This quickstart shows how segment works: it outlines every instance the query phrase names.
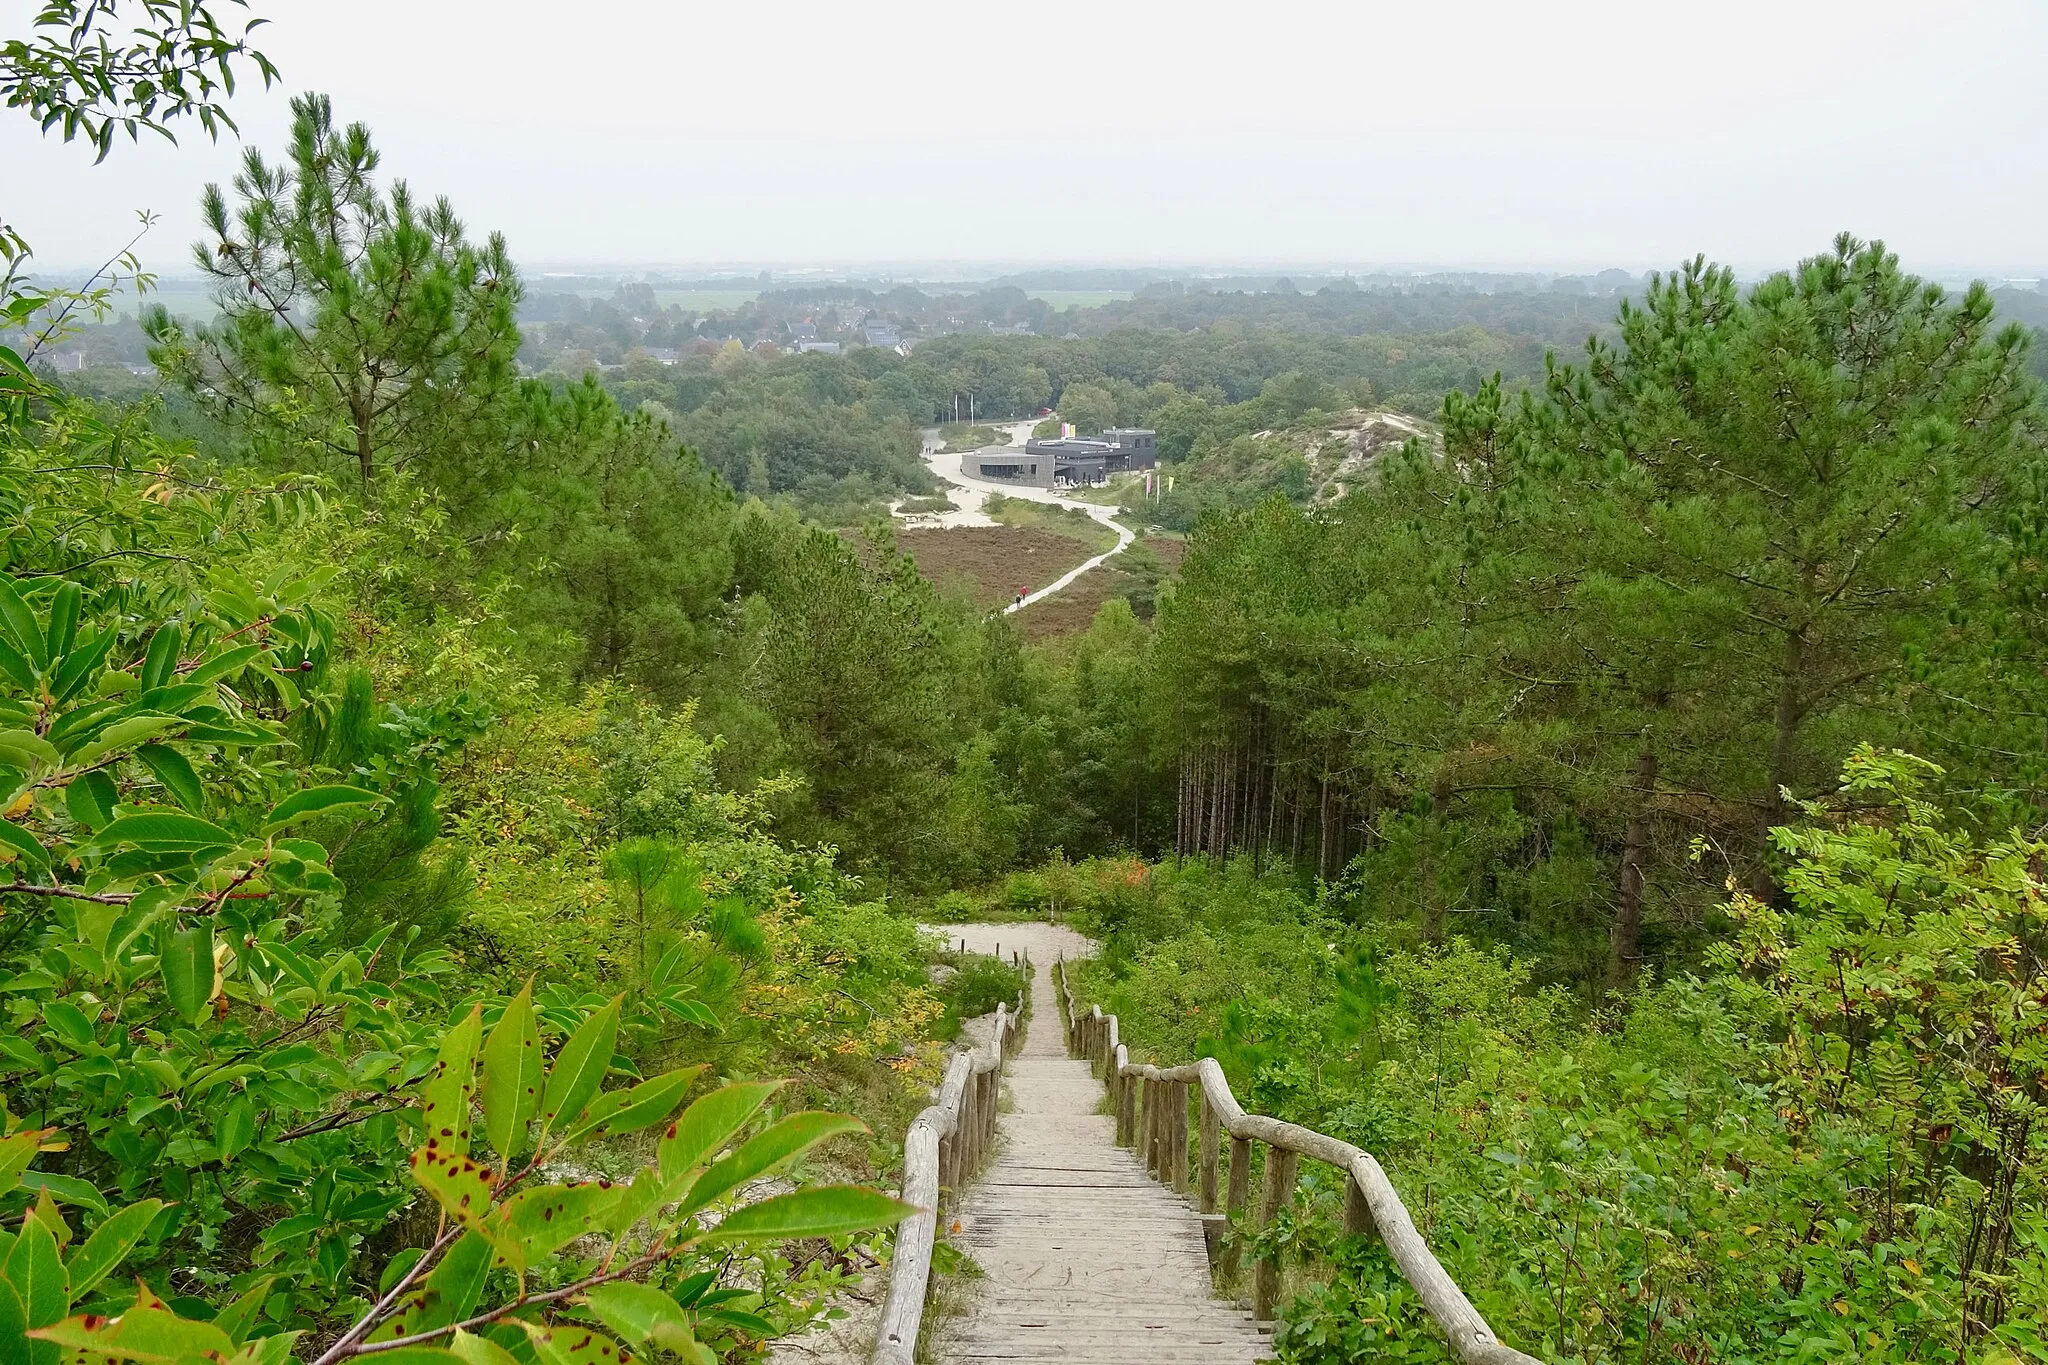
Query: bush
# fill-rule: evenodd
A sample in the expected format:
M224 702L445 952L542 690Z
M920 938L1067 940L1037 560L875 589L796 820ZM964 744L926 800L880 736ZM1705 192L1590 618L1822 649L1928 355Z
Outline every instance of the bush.
M973 1018L993 1012L1001 1004L1015 1005L1026 984L1024 973L1001 959L975 954L964 959L956 975L947 982L946 989L950 1013L960 1019Z

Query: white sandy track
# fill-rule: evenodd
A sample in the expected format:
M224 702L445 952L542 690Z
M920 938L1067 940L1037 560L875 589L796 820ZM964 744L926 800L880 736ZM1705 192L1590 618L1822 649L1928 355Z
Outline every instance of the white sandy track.
M1078 508L1117 534L1117 543L1112 549L1091 558L1048 585L1037 589L1003 607L1004 613L1013 613L1060 591L1125 549L1135 538L1134 533L1115 518L1115 508L1071 500L1055 490L977 479L964 473L962 452L942 449L936 428L924 432L923 458L936 477L965 491L967 507L955 500L953 511L937 515L937 524L944 527L995 524L981 509L989 495L995 494L1065 508ZM1002 425L1012 444L1021 445L1035 424L1032 420ZM950 502L955 496L955 489L945 490Z

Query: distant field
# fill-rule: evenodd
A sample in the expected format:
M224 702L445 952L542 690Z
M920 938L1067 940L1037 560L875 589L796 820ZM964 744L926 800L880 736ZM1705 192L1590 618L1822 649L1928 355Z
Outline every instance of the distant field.
M703 291L672 291L656 290L656 302L664 308L673 306L707 312L717 310L732 311L754 301L759 295L759 290Z
M1097 307L1112 302L1126 300L1133 296L1131 291L1099 290L1042 290L1032 292L1030 296L1044 301L1056 308L1083 307Z
M993 608L1013 600L1020 588L1041 589L1092 556L1090 547L1074 538L1035 528L1007 527L961 527L938 530L907 529L896 531L897 546L914 559L923 575L939 585L956 584L966 586L979 606Z

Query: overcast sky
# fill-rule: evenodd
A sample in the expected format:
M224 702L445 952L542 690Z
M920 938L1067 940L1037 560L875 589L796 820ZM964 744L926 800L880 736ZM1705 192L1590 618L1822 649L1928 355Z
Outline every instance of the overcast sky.
M502 229L523 262L862 263L942 260L1154 264L1423 264L1547 268L1666 266L1697 251L1748 268L1783 264L1820 248L1839 229L1887 239L1915 270L2031 274L2048 268L2048 3L2043 0L1721 0L1708 4L1639 0L1264 0L1260 3L1045 0L1013 6L906 0L693 4L640 0L581 6L514 0L256 0L284 90L248 93L235 105L248 144L279 150L286 91L326 91L339 117L369 122L390 175L451 198L474 230ZM103 256L141 207L164 215L144 250L159 269L183 269L202 183L232 175L236 147L124 145L102 166L0 110L0 207L54 268ZM33 0L0 0L0 38L23 32Z

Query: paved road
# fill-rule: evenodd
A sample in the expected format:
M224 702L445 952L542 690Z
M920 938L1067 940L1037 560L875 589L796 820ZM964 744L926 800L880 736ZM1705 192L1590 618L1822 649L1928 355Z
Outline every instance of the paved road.
M962 471L962 452L941 449L936 428L924 431L923 459L938 478L968 491L964 500L972 505L951 516L941 516L942 525L990 524L980 509L989 493L1055 506L1082 509L1093 519L1113 530L1118 537L1115 548L1093 557L1050 584L1034 590L1019 601L1013 601L1003 609L1009 614L1058 592L1125 549L1136 536L1116 519L1114 508L1072 500L1056 490L972 478ZM1022 446L1036 422L1028 420L998 426L1011 437L1011 444ZM949 499L958 495L948 490Z

